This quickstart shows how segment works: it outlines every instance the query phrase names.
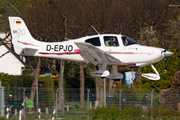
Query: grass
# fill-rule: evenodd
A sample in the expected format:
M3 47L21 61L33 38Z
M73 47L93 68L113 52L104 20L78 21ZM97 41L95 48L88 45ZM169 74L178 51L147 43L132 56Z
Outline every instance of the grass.
M59 118L62 118L64 120L83 120L87 119L87 116L83 115L73 115L75 116L69 115L62 115L64 116L59 116ZM55 120L59 120L57 119L55 118Z
M56 115L54 118L56 120L58 120L61 118L61 119L66 120L82 120L87 119L87 116L85 115L80 114L82 115L62 115L62 113L59 113L58 118L56 119ZM38 120L38 114L36 113L32 113L30 114L26 114L25 117L26 120ZM52 118L52 114L41 114L41 120L51 120ZM15 120L19 119L19 116L13 116L13 119L8 119L11 120ZM8 120L4 117L0 117L0 120ZM22 120L23 120L24 116L22 114Z
M0 117L0 120L8 120L4 117ZM18 120L16 119L10 119L12 118L8 119L9 120Z
M83 120L87 119L87 115L61 115L63 114L57 116L59 117L56 119L56 115L54 119L54 120L60 120L60 117L63 120ZM148 117L140 117L142 116L135 117L131 115L126 115L123 117L121 117L121 120L149 120L152 118ZM38 120L38 115L37 113L34 113L30 114L26 114L26 120ZM168 118L166 116L165 118L161 116L162 117L154 118L154 120L180 120L180 118L178 117L172 116ZM45 115L47 114L42 114L41 119L42 120L51 120L52 115L51 114ZM0 120L8 120L4 117L0 117ZM8 119L11 120L17 120L18 118L17 116L16 119ZM90 120L92 120L92 118L90 115ZM119 118L118 118L114 120L119 120ZM23 120L23 116L22 115L22 120Z
M96 109L91 109L89 115L90 115L89 118L90 120L94 119L95 120L106 120L104 119L111 120L120 120L118 119L125 120L145 120L150 120L152 115L152 118L155 120L180 120L179 115L180 117L180 113L176 110L170 110L169 111L168 106L164 107L157 105L155 105L152 109L150 108L145 111L142 111L142 108L135 108L131 106L131 107L126 106L125 108L120 110L118 106L114 106L110 104L110 105L99 107ZM58 119L67 120L83 120L88 118L87 113L87 109L85 108L81 108L79 107L79 103L75 103L69 108L70 110L68 113L65 109L65 115L62 115L62 113L58 113L58 118L54 117L55 120L60 120ZM25 115L26 119L27 120L38 120L38 114L36 113L30 113ZM42 115L41 113L41 120L51 120L52 118L52 113L48 114L43 113ZM0 120L6 120L6 118L0 118ZM18 119L18 115L16 118L17 119L9 119L12 120L16 120ZM22 115L22 120L23 120L23 116ZM121 118L120 116L121 114ZM85 114L82 114L83 113ZM143 116L145 117L142 117Z

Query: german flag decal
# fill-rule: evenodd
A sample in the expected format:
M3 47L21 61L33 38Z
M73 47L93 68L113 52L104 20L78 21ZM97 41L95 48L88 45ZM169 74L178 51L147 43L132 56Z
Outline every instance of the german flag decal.
M21 25L21 21L16 21L16 25Z

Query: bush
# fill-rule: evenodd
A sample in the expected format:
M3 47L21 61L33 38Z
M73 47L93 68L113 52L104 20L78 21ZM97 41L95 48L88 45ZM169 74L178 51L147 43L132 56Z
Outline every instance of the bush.
M106 107L104 106L102 107L98 107L95 109L91 109L90 112L90 116L91 116L93 120L97 119L110 120L108 119L115 120L117 118L118 118L120 112L119 108L115 106L110 106L112 107L108 106Z
M74 103L70 108L70 110L76 110L80 108L80 104L78 103Z
M120 119L120 118L124 120L131 119L135 120L146 119L151 119L151 117L155 119L173 119L178 118L180 114L179 113L178 111L168 109L168 107L155 106L155 107L147 109L146 111L143 111L142 107L129 107L127 106L123 109L119 109L119 106L112 106L108 105L106 108L106 106L100 107L95 108L97 109L92 109L88 112L85 113L90 115L89 116L93 119L91 120L113 120Z

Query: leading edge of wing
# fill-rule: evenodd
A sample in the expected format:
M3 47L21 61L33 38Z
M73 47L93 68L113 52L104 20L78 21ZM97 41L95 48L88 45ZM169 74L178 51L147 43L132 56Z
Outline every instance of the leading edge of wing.
M80 55L82 56L86 63L90 63L89 62L95 65L99 64L97 63L102 63L106 62L108 64L118 64L122 62L120 60L116 58L111 55L108 54L104 51L98 48L97 47L90 44L89 43L75 42L75 43L80 50L83 51Z

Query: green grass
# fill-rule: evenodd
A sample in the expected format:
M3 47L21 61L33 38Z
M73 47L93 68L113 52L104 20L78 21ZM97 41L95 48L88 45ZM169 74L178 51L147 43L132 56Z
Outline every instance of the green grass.
M7 120L5 117L0 117L0 120ZM18 119L13 119L9 118L8 120L17 120Z
M119 109L119 106L115 106L110 104L109 105L101 107L99 107L95 109L94 108L89 111L89 119L92 120L120 120L118 119L125 120L150 120L151 118L151 117L155 120L180 120L179 115L180 117L180 113L176 110L172 110L168 109L168 106L164 107L162 106L156 105L152 108L149 107L146 111L143 111L143 109L138 107L126 106L124 109ZM68 113L65 109L65 115L61 115L63 114L59 112L58 115L58 119L56 119L56 115L55 117L55 120L63 119L64 120L83 120L88 118L87 113L88 115L87 108L81 108L79 107L79 103L75 103L70 107L70 111ZM26 120L38 120L38 116L37 111L36 113L32 113L26 114ZM51 120L52 118L52 113L48 114L45 114L45 113L41 115L41 120ZM0 120L6 120L6 118L0 118ZM74 113L79 113L78 115L76 114L74 116ZM9 119L11 120L15 120L15 119ZM23 120L23 116L22 115L22 120ZM16 119L17 120L18 118L17 116ZM143 116L145 117L142 117Z
M56 115L55 118L55 120L58 120L61 118L63 120L85 120L87 119L87 115L64 115L60 114L62 115L58 115L58 119L56 119ZM147 114L145 117L139 116L132 116L132 115L129 111L129 115L128 113L125 113L123 117L121 117L121 120L149 120L151 119L149 115L148 117ZM155 120L180 120L179 115L175 116L177 115L174 116L172 115L168 117L166 115L166 118L163 114L159 116L152 118ZM38 115L37 113L34 113L30 114L26 114L26 120L38 120ZM52 114L45 115L47 114L42 114L41 119L42 120L51 120ZM1 117L0 117L0 120L7 120L4 116L3 118ZM94 120L106 120L102 118L101 118L97 118ZM169 111L167 110L166 109L163 113L165 112L165 114L168 114L167 112ZM18 120L18 117L15 118L17 119L8 119L11 120ZM119 120L120 118L118 117L113 120ZM89 120L92 120L92 116L91 117L90 115ZM108 112L107 114L104 110L103 112L105 112L109 117ZM131 109L127 109L129 110L125 112L127 112ZM22 120L23 120L23 116L22 115ZM108 117L107 120L109 120Z
M59 117L60 118L64 120L83 120L87 119L87 116L83 115L59 115L58 118L58 119L57 119L56 118L56 116L55 116L55 120L56 120L60 120L59 119ZM33 114L29 114L25 116L25 119L28 120L38 120L38 116L37 113L31 113ZM41 120L51 120L52 116L51 114L45 115L47 114L43 114L42 116L41 114ZM8 120L4 117L0 117L0 120ZM16 119L7 119L10 120L17 120L20 118L16 117ZM23 116L22 115L22 120L23 120Z
M58 118L63 118L63 120L83 120L87 119L87 116L83 115L73 115L75 116L69 115L65 115L61 116L58 116ZM57 119L55 118L55 120L59 120Z

